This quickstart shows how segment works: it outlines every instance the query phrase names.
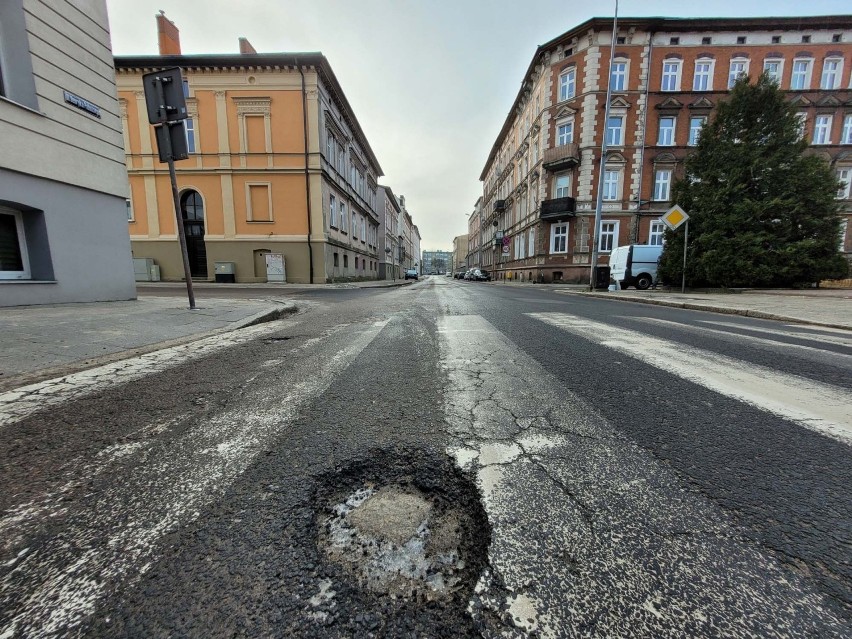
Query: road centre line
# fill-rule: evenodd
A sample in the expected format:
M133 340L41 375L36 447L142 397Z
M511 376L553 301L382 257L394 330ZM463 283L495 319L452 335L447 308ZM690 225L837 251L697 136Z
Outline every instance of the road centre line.
M676 342L653 337L643 333L564 313L529 313L528 316L635 358L641 361L725 395L742 401L845 443L852 444L852 394L849 390L777 371Z

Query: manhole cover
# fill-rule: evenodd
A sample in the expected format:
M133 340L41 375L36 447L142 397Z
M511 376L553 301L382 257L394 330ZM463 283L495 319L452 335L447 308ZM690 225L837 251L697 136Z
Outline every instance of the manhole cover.
M385 465L387 452L379 453L372 469L370 464L359 465L347 490L336 492L318 518L320 549L328 561L340 566L365 589L374 593L414 599L444 600L468 594L485 563L490 533L475 485L446 459L423 464L424 457L415 455L408 463Z

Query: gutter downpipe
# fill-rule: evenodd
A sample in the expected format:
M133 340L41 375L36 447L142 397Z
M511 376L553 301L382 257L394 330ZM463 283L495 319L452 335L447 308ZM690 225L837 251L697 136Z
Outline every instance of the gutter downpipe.
M294 57L294 64L300 73L301 79L301 86L303 113L304 145L304 161L305 165L304 170L306 185L306 204L307 210L308 232L309 274L309 283L314 284L314 270L312 246L312 218L311 191L309 175L308 119L307 114L306 85L305 75L300 64L298 64L298 59Z
M655 30L652 26L649 36L648 53L648 69L646 81L645 100L642 127L642 140L640 150L639 175L637 198L636 221L636 237L631 239L631 243L639 243L639 229L641 218L642 200L641 195L643 186L644 164L646 148L647 130L647 115L649 108L649 94L652 70L653 38Z
M594 229L591 234L592 248L589 287L590 292L595 290L595 280L598 257L598 245L602 214L603 190L602 191L606 160L608 124L612 89L611 75L617 34L618 6L618 0L615 0L615 4L608 74L607 75L607 88L604 123L601 148L601 154L598 179Z

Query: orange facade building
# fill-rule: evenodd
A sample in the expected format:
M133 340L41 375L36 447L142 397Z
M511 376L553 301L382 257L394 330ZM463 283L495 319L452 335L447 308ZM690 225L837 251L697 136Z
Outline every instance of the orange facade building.
M134 258L153 258L164 280L181 280L183 273L167 166L158 160L154 129L148 124L141 75L162 68L181 67L189 118L185 121L189 158L176 163L181 218L185 229L193 278L213 280L217 262L221 271L233 270L237 282L267 282L265 253L283 254L287 282L313 283L378 278L378 218L375 212L376 186L381 169L326 58L321 53L285 53L259 54L242 38L239 55L181 55L177 28L162 15L157 16L161 56L116 56L116 79L125 137L125 154L130 183L129 225Z

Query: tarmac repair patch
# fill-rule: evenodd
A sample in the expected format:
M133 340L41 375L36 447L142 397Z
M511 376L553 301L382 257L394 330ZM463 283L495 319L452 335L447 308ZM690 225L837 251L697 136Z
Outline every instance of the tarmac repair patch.
M318 499L317 525L320 556L339 566L363 589L380 596L421 601L443 601L454 599L460 604L466 603L487 560L490 531L477 487L445 454L419 450L371 451L368 459L326 477L325 494Z

